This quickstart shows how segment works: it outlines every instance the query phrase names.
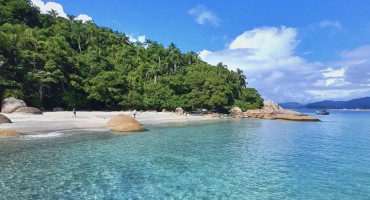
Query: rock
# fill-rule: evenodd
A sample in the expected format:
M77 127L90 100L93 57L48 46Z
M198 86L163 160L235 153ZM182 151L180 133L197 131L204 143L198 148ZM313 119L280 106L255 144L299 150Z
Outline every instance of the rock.
M21 107L25 107L26 105L24 101L22 100L21 100L11 97L4 99L2 103L1 112L6 113L11 113L17 109Z
M245 116L254 118L273 119L291 120L294 121L320 121L320 120L314 117L294 111L284 109L274 102L270 100L266 101L264 101L264 105L261 109L249 110L245 112Z
M12 113L32 114L43 114L43 113L40 109L32 107L21 107L17 109Z
M247 110L244 114L245 116L255 118L261 118L265 116L266 112L264 110L260 109L257 109L253 110Z
M144 129L140 123L134 118L130 116L126 115L118 115L109 120L107 124L111 127L111 130L121 132L128 132L139 131L143 131Z
M281 113L283 114L277 114L275 117L275 119L291 120L294 121L320 121L320 120L314 117L308 115L302 114L301 113L297 115L287 114Z
M5 123L12 123L10 119L7 117L1 114L0 115L0 124Z
M178 115L182 115L184 112L184 110L180 107L179 107L175 109L175 113Z
M0 137L6 137L19 136L22 134L16 131L8 130L4 129L0 129Z
M238 115L243 115L243 111L238 107L235 107L233 108L229 111L231 115L237 116Z
M271 100L268 100L263 102L264 104L263 108L261 109L268 113L271 113L275 111L280 111L284 110L283 108L276 103Z

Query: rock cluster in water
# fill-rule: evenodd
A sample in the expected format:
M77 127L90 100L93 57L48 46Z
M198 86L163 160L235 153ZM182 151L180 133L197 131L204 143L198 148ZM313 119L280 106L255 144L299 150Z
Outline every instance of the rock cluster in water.
M140 123L134 118L130 116L121 114L119 115L118 115L109 120L107 124L110 126L111 130L121 132L129 132L140 131L144 131L144 129Z
M238 114L233 114L237 117L243 118L246 117L256 118L271 119L280 119L284 120L301 121L320 121L320 120L316 118L309 115L286 109L284 109L276 103L270 100L266 100L268 101L264 101L264 106L260 109L248 110L245 112L239 113L241 112L235 112Z
M22 100L11 97L7 98L5 98L2 103L1 110L2 113L12 113L31 114L42 114L42 112L40 109L32 107L27 107L26 103Z

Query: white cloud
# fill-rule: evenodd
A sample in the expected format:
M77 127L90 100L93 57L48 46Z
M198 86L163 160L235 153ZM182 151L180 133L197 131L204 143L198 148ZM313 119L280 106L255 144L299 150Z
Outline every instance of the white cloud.
M204 25L202 24L208 23L214 26L219 26L220 22L220 20L216 14L211 11L208 10L205 6L199 5L197 7L193 8L188 11L188 14L195 16L195 21L199 24Z
M48 11L55 10L58 14L58 16L65 18L67 18L67 16L63 9L63 6L61 4L53 2L47 2L46 4L41 0L31 0L34 5L38 7L39 7L40 11L44 14L48 13Z
M144 43L146 39L146 35L138 36L136 39L136 37L132 35L128 35L129 39L130 42L135 43L137 42Z
M235 70L237 68L242 69L246 75L250 87L255 87L262 95L265 99L272 99L278 102L292 101L305 102L309 102L327 99L348 99L366 96L370 91L369 85L370 83L370 46L366 46L351 50L342 52L342 60L326 64L318 62L310 62L300 57L295 55L295 49L299 43L296 29L282 26L283 27L262 27L247 31L236 37L227 48L217 51L202 50L198 55L205 61L214 65L220 62L227 65L229 69Z
M140 36L138 36L138 41L142 43L144 43L146 39L146 36L144 35Z
M343 77L345 72L345 68L340 68L342 69L334 70L333 68L329 68L322 71L324 72L322 73L324 77Z
M59 17L68 18L66 13L64 12L63 7L61 4L54 2L49 2L45 3L41 0L31 0L32 3L40 9L41 13L45 14L52 10L55 10L58 14ZM82 20L84 22L88 21L92 21L92 18L85 14L80 14L79 16L74 19L78 20Z
M271 27L264 27L245 32L234 39L229 46L229 49L251 49L255 50L255 53L260 54L273 55L284 56L292 54L293 51L297 44L295 38L297 34L296 30L293 28L287 28L283 26L281 28Z
M322 20L324 21L320 21L319 24L319 26L324 28L327 27L334 27L340 29L342 28L342 26L340 22L338 21Z
M79 15L74 19L76 20L80 20L84 23L88 21L92 21L92 18L89 16L85 14L81 14Z
M289 28L282 26L281 28L273 27L266 27L258 28L245 32L234 39L230 44L228 48L220 51L212 52L206 50L201 52L200 57L212 64L216 64L221 61L228 65L232 69L240 68L249 71L254 71L264 69L286 68L294 63L301 63L305 61L302 58L293 56L294 50L299 41L295 40L297 33L294 28Z

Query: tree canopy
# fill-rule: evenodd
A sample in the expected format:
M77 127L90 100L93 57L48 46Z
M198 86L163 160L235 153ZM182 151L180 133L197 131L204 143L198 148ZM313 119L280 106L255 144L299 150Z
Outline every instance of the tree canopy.
M43 14L27 0L0 0L0 98L13 97L24 99L28 105L46 109L57 107L88 109L154 109L159 110L164 109L173 110L177 107L182 107L188 110L192 110L205 108L216 111L225 111L234 106L239 106L244 110L262 107L263 100L255 89L246 87L247 82L242 70L232 71L220 62L217 66L209 65L200 59L195 52L182 53L178 47L173 43L166 47L154 41L147 40L143 43L138 42L132 43L124 33L115 32L108 28L98 26L91 21L84 23L71 16L67 19L58 17L55 11Z

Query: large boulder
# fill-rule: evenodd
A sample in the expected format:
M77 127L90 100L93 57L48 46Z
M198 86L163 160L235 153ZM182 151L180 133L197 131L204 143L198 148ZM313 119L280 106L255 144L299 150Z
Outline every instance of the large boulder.
M0 137L8 137L19 136L22 134L16 131L8 130L4 129L0 129Z
M263 118L265 116L266 112L264 110L260 109L256 109L252 110L247 110L244 114L245 116L255 118Z
M266 101L264 101L264 105L262 109L248 110L248 111L244 113L247 117L257 118L270 119L280 119L284 120L301 121L320 121L320 120L314 117L294 111L290 110L284 109L281 107L276 103L270 100Z
M229 111L231 115L238 116L242 116L243 114L243 110L242 112L241 108L237 107L232 108L230 111Z
M111 130L121 132L128 132L139 131L143 131L144 129L140 123L134 118L130 116L121 114L119 115L118 115L109 120L107 124L111 127Z
M280 111L284 110L283 108L276 103L271 100L267 100L262 103L264 103L264 107L263 105L262 110L264 110L264 112L268 113L277 112L275 111Z
M182 115L184 112L184 110L180 107L179 107L175 109L175 113L178 115Z
M43 113L40 109L32 107L21 107L17 109L12 113L32 114L43 114Z
M2 103L1 112L4 113L11 113L15 111L17 109L21 107L25 107L26 105L26 103L22 100L21 100L11 97L4 99Z
M0 115L0 124L5 123L12 123L10 119L7 117L1 114Z

